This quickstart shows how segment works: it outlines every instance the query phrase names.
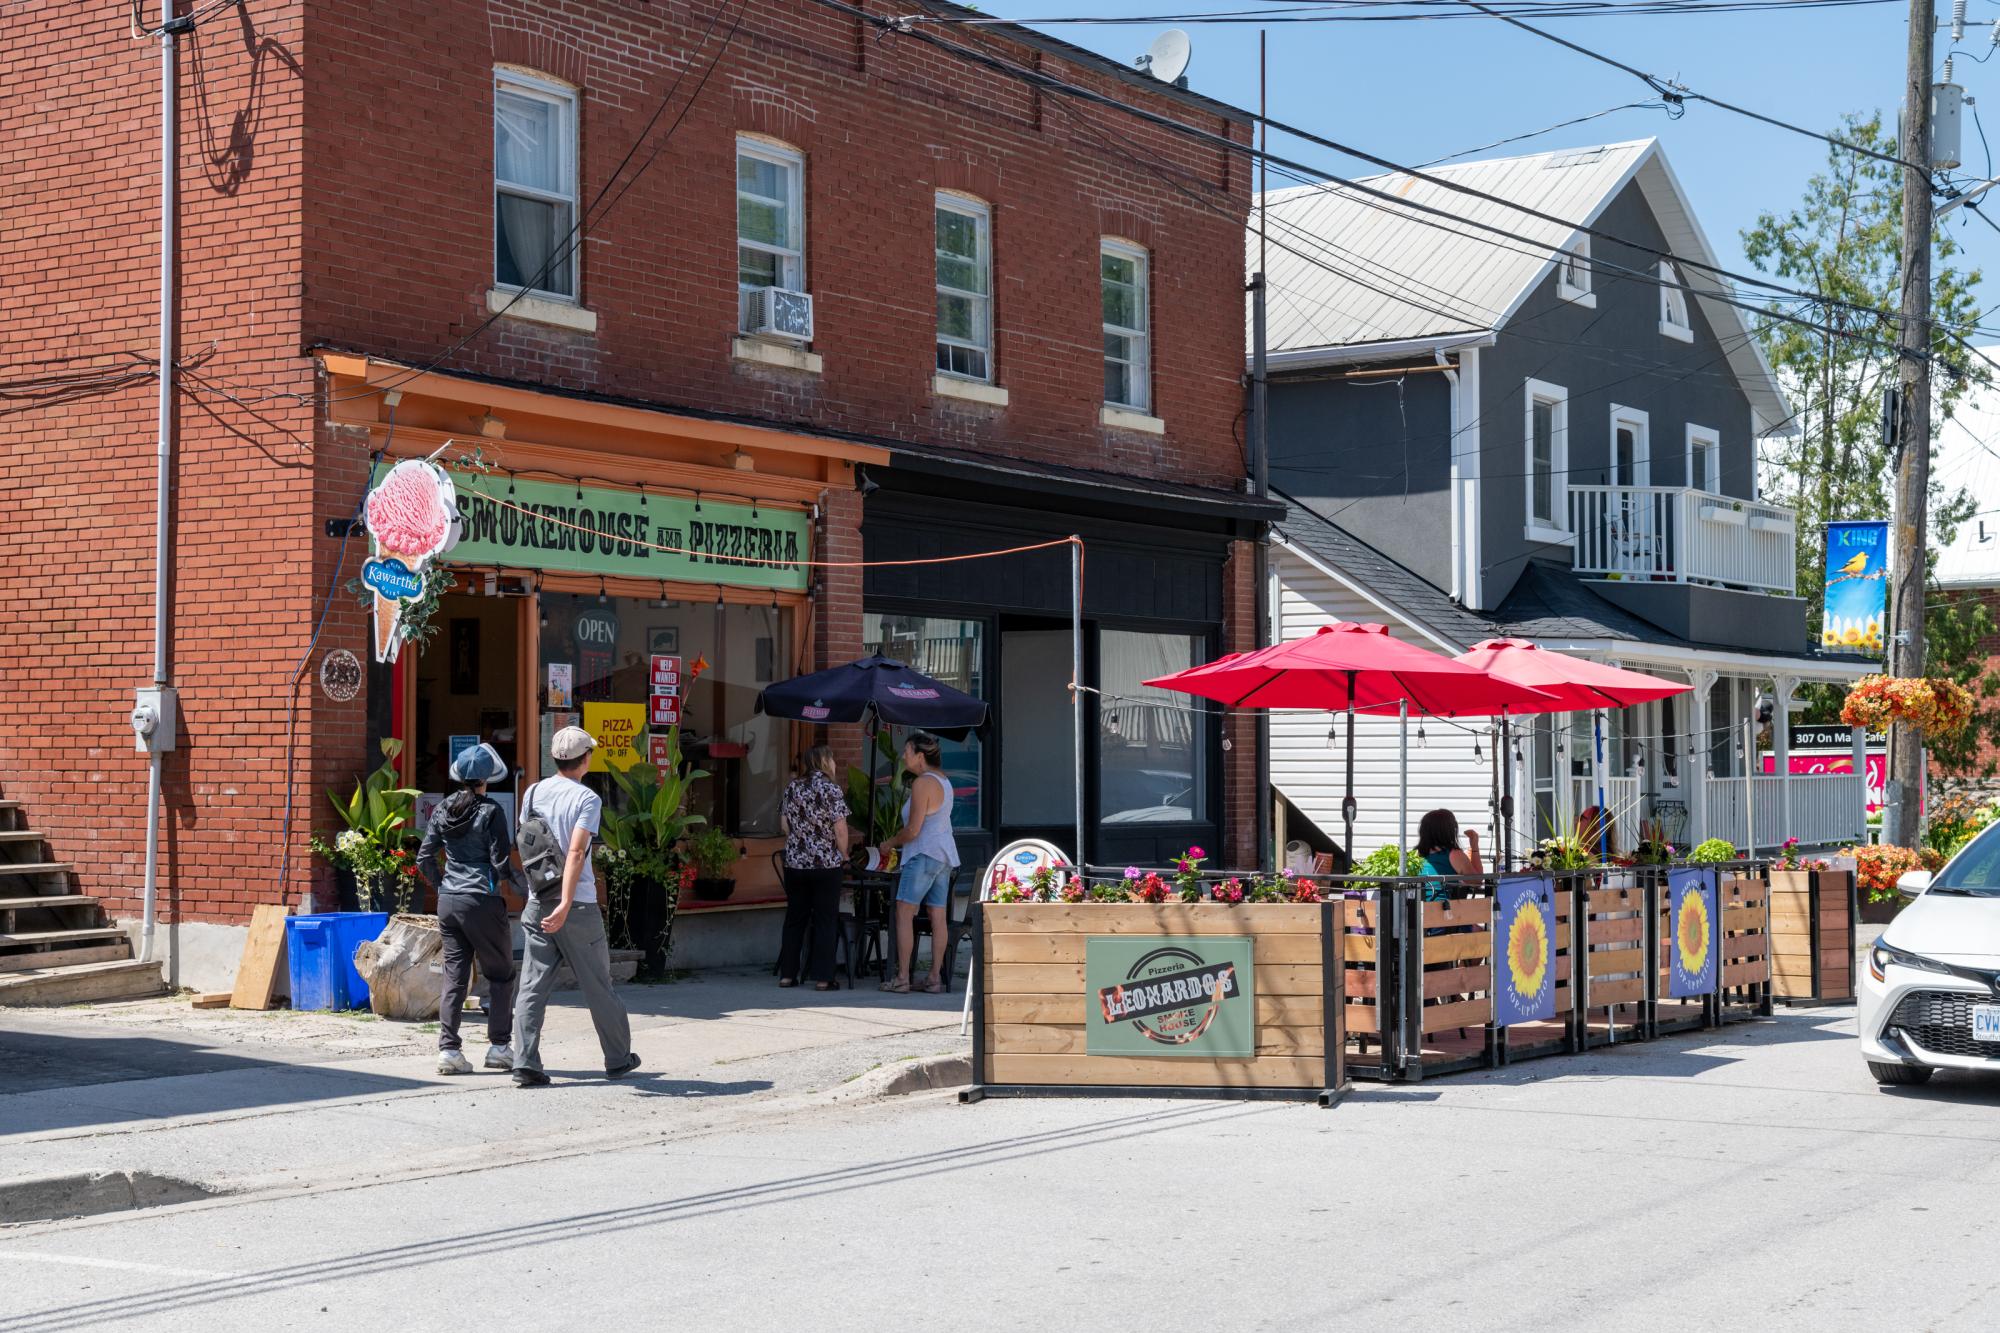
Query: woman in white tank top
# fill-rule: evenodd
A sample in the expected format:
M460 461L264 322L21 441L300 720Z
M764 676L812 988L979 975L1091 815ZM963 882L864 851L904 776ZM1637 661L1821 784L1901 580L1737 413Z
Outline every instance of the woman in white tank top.
M903 827L883 843L884 850L905 847L896 894L895 917L898 969L896 978L884 982L881 989L899 994L912 990L910 968L914 946L914 918L920 907L929 910L932 933L932 972L921 989L933 994L947 989L941 971L944 961L942 944L948 937L948 891L959 858L951 825L952 785L941 769L941 747L936 737L921 731L911 733L901 752L905 768L913 777L903 811Z

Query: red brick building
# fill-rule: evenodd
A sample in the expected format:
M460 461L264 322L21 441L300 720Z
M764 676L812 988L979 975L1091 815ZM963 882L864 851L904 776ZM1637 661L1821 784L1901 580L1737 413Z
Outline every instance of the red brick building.
M813 562L926 560L1084 536L1087 680L1108 692L1087 710L1091 858L1148 860L1207 837L1239 861L1252 851L1255 758L1247 729L1224 742L1213 719L1132 701L1142 677L1250 643L1250 548L1265 513L1243 493L1241 231L1249 200L1246 115L1023 29L942 27L943 41L1176 121L1186 133L1041 87L825 3L448 0L409 17L339 0L254 1L206 14L180 44L178 357L170 633L181 725L166 767L160 901L193 985L234 963L237 924L257 902L332 903L334 883L306 845L386 737L402 740L405 778L430 792L462 737L495 740L529 780L561 715L637 706L651 654L709 660L682 720L719 775L702 795L747 849L737 900L763 898L777 789L807 732L754 713L759 685L880 647L985 694L1000 720L952 755L968 862L1027 832L1070 843L1068 551L868 569ZM150 678L160 52L115 14L69 7L12 25L3 46L11 312L0 405L0 544L0 785L114 918L137 915L144 856L145 765L125 722L134 688ZM374 666L367 606L350 590L367 538L341 536L373 472L434 451L456 474L469 525L431 641ZM794 547L799 564L746 568L613 537L716 534L713 554Z

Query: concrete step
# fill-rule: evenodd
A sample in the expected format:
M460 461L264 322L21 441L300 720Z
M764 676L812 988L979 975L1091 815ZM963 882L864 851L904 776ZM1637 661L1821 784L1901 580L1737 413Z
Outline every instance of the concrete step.
M83 1003L112 999L137 998L160 994L165 990L160 964L125 960L101 962L0 974L0 1007Z
M127 936L123 929L113 926L85 929L35 930L0 933L0 947L25 947L39 945L70 944L102 940L123 939Z
M51 908L74 908L92 904L96 901L88 895L63 893L35 896L12 896L0 897L0 911Z

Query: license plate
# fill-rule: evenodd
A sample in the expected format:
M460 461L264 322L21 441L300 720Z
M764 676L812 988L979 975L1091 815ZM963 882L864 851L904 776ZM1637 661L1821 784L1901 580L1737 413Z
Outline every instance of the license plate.
M1974 1041L1989 1042L2000 1042L2000 1005L1972 1005L1972 1033Z

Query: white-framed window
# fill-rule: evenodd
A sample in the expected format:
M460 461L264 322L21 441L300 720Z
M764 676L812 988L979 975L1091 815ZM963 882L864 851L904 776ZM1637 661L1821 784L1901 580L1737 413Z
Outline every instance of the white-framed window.
M1144 412L1150 409L1148 254L1141 248L1108 239L1100 243L1101 296L1104 346L1104 393L1106 405Z
M579 297L576 257L581 249L577 226L577 97L574 88L521 71L497 69L494 78L495 285L573 302Z
M1524 387L1524 426L1527 529L1530 540L1568 540L1567 458L1567 391L1564 387L1529 378Z
M992 281L990 212L985 204L966 197L939 193L935 200L936 370L942 374L977 381L992 380Z
M804 252L803 155L784 146L745 137L737 138L736 179L739 290L746 291L767 286L802 292L805 288Z
M1719 433L1716 429L1689 423L1686 428L1688 471L1688 484L1691 488L1711 493L1720 493L1721 455Z
M1590 251L1590 239L1587 235L1580 237L1559 256L1557 290L1559 298L1591 308L1595 308L1595 298L1591 282Z
M1660 333L1684 342L1692 342L1693 334L1689 313L1688 292L1680 285L1681 279L1675 265L1669 261L1660 261L1657 270L1660 287Z
M1609 479L1611 484L1620 486L1643 487L1650 484L1649 414L1642 410L1613 404L1610 409Z

